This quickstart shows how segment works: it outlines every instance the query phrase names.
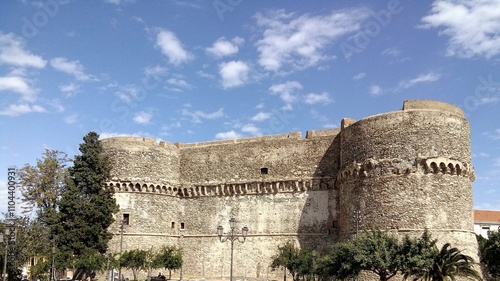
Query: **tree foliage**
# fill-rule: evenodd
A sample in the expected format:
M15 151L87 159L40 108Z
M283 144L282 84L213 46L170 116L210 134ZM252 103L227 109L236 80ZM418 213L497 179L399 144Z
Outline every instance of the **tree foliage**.
M134 278L135 281L137 281L138 271L142 269L146 269L147 265L147 258L148 254L147 252L143 250L133 249L134 250L129 250L124 252L120 257L119 260L121 268L122 267L128 268L132 270Z
M27 207L27 212L35 211L36 216L40 222L46 225L54 225L58 208L58 203L65 188L64 181L67 175L67 164L71 162L66 153L56 150L52 150L46 149L42 159L37 159L36 165L25 164L19 171L19 175L21 187L21 193L23 197L23 201Z
M478 238L480 247L481 255L481 260L484 265L486 265L489 274L494 278L500 278L500 231L488 231L488 239L482 239Z
M155 255L153 259L153 263L154 267L159 268L164 268L169 270L169 279L171 279L171 271L182 268L183 261L183 254L181 249L177 247L173 246L164 246L160 251L160 252Z
M75 156L73 166L69 168L65 182L66 188L59 202L58 220L55 233L58 248L66 257L74 257L78 262L74 264L76 270L73 279L82 279L93 276L95 271L98 267L94 265L95 261L102 260L101 256L106 252L112 234L108 232L108 228L114 220L113 215L118 209L114 198L112 189L105 189L104 184L110 175L110 166L108 160L102 153L102 148L95 132L90 132L83 138L84 142L80 146L81 155Z
M474 260L469 256L461 253L459 249L453 247L448 243L446 243L439 249L434 245L433 261L431 265L421 268L413 274L414 280L435 281L440 281L455 280L456 277L463 277L471 279L481 280L482 279L479 273L473 268L474 264Z
M296 281L296 277L299 265L299 254L300 250L295 245L292 241L287 241L284 245L278 246L277 254L272 257L271 267L274 269L281 267L283 267L287 269L291 275L294 281Z
M340 242L334 244L329 254L320 259L318 272L320 276L325 278L332 277L339 280L352 279L356 279L361 271L361 267L360 263L356 261L355 257L355 253L356 253L354 244L350 242Z
M395 276L401 268L400 247L396 237L377 229L360 234L354 241L355 254L354 257L355 262L358 263L361 269L372 272L378 275L381 281L385 281Z

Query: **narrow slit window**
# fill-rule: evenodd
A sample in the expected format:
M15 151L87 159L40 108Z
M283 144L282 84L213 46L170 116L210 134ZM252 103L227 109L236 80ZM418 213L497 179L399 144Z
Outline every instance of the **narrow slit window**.
M175 222L172 221L171 223L171 227L172 229L175 228Z
M181 227L179 228L184 229L185 229L185 225L182 221L181 223Z

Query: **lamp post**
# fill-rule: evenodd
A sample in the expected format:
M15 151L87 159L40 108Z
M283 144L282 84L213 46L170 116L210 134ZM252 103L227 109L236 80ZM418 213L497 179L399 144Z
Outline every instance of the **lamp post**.
M51 270L50 270L51 272L50 281L55 281L55 267L54 269L55 261L55 245L53 245L52 248L52 257Z
M361 214L359 210L356 210L355 212L354 210L353 221L355 224L355 237L357 237L358 232L359 228L359 224L361 224L362 220Z
M246 226L242 228L241 232L242 232L241 236L235 233L235 230L236 220L233 216L229 221L230 225L230 232L225 234L226 235L224 238L223 226L219 225L217 228L217 234L221 242L231 241L231 249L230 270L230 281L232 281L233 277L233 254L234 242L237 241L241 243L244 243L246 239L249 230ZM242 238L242 240L239 239Z
M123 240L124 226L126 222L126 219L122 219L120 223L120 251L119 255L121 259L121 257L123 248ZM119 266L119 271L118 273L119 281L122 281L121 269L122 269L120 261L119 260L118 268Z

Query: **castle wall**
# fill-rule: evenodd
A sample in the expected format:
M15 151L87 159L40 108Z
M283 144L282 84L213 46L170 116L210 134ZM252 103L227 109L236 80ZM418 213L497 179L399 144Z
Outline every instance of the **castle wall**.
M162 141L158 145L154 139L135 137L115 137L101 140L102 146L112 165L112 181L124 183L134 183L134 188L136 183L144 184L165 185L178 185L179 181L179 151L176 146Z
M300 133L293 133L282 135L214 142L187 144L178 144L181 150L180 167L181 178L188 184L247 182L280 179L308 178L319 175L317 170L321 170L321 177L333 177L336 172L333 160L329 165L318 166L338 131L329 130L329 134L323 135L310 132L309 138L303 139ZM261 168L268 168L268 174L261 174Z
M362 220L359 225L360 231L375 227L402 235L419 236L426 227L440 243L450 242L476 258L477 245L473 231L472 190L471 186L474 176L471 160L469 124L460 109L448 104L431 101L405 101L402 110L376 115L360 120L344 119L339 130L308 131L305 138L298 133L242 139L176 145L142 138L115 138L102 140L102 144L113 165L112 178L106 185L114 189L120 211L111 230L116 234L110 245L111 250L116 252L120 243L119 223L124 215L129 215L130 225L125 227L123 235L123 250L133 249L158 250L165 245L177 245L185 251L183 272L186 279L207 278L225 278L229 276L230 242L221 243L215 232L219 224L228 232L230 217L238 219L236 230L239 234L243 226L249 227L249 236L244 244L234 243L234 277L240 279L280 279L283 271L270 271L269 264L278 246L290 240L302 248L325 250L334 242L352 237L355 233L354 212L359 210Z
M352 218L354 211L360 211L362 219L361 229L378 228L390 230L402 234L422 233L425 228L429 229L436 238L441 237L440 243L450 242L466 245L468 249L478 249L473 233L472 184L474 175L470 161L470 135L468 123L459 109L443 103L425 101L406 105L403 110L377 115L355 122L343 128L341 135L341 167L338 179L339 186L340 228L341 237L349 237L355 232L355 224ZM463 236L467 239L457 239Z

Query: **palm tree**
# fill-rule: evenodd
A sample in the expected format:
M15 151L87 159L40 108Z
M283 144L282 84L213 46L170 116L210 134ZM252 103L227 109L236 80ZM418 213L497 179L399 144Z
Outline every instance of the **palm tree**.
M433 261L429 267L421 268L413 273L413 280L434 281L446 281L450 280L454 281L456 277L463 277L471 279L482 280L481 275L473 268L474 264L473 258L467 255L461 253L461 251L454 247L451 247L450 243L445 243L440 250L434 245L434 250Z

